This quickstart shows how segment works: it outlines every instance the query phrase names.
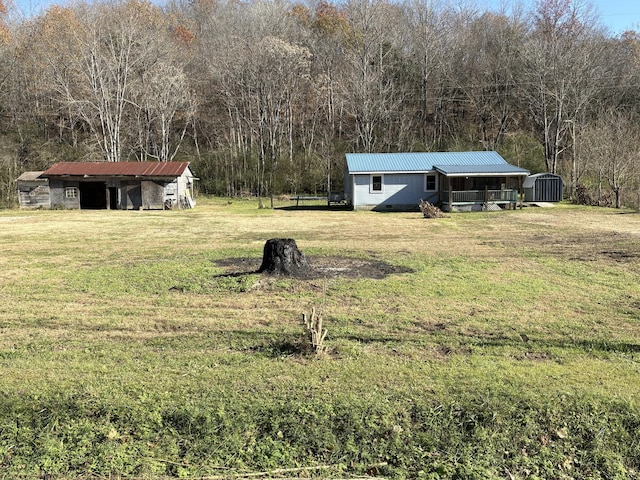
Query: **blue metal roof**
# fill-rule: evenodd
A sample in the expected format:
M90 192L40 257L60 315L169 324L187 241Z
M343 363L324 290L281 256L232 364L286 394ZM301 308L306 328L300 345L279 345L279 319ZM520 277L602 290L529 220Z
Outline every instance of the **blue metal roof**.
M463 174L462 169L457 167L466 167L466 173L492 173L497 174L498 170L502 169L501 173L522 174L529 171L510 165L496 151L474 151L470 152L427 152L405 153L346 153L347 167L350 174L359 173L426 172L439 169L446 174L450 171L454 174Z
M504 175L513 176L525 176L529 175L529 171L525 169L506 163L502 164L480 165L437 165L433 168L439 172L447 176L500 176Z

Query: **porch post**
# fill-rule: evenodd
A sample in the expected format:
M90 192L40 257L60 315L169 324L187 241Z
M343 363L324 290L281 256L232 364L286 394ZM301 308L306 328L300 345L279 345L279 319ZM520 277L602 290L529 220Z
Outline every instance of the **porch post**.
M520 208L522 211L523 205L523 199L522 195L523 185L523 178L524 177L520 176L518 178L518 195L520 204Z

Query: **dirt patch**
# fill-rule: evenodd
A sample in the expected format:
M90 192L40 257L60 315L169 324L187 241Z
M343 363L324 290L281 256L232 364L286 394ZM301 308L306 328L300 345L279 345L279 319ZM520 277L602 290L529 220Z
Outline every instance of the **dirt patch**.
M636 236L627 233L611 232L588 232L580 235L563 234L535 234L528 236L522 236L516 240L503 242L504 244L513 248L525 248L540 251L546 255L565 258L569 260L588 262L602 260L620 263L636 263L640 261L640 239Z
M527 360L535 362L542 362L547 361L552 359L551 355L545 352L526 352L524 355L524 359Z
M377 260L342 257L318 257L307 257L308 266L305 270L297 272L287 278L296 278L308 280L327 278L360 278L381 279L393 274L414 273L413 269L406 267L393 265ZM217 276L237 276L247 274L257 273L261 263L261 259L253 258L232 258L215 261L216 266L227 268L228 272Z

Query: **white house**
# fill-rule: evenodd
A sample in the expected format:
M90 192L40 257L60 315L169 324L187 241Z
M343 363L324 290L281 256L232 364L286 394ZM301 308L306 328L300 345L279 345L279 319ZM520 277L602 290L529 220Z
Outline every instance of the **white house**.
M382 153L350 153L346 155L346 167L344 183L346 200L354 209L385 210L416 210L421 199L438 206L445 211L468 211L515 208L521 191L523 179L529 175L529 171L510 164L494 151L471 152Z

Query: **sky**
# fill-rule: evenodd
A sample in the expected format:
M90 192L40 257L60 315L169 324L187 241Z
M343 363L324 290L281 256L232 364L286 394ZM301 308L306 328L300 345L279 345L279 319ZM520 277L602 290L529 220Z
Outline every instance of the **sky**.
M637 0L574 0L579 5L589 4L593 6L600 19L602 25L608 29L612 36L616 36L628 30L633 29L640 30L640 2ZM515 3L519 3L525 7L525 11L529 11L533 9L532 5L538 2L534 0L484 0L477 3L486 5L488 9L500 10L501 5L509 5Z
M640 30L640 2L637 0L573 0L582 3L588 2L593 5L599 14L602 23L610 32L613 36L617 36L627 30L632 29ZM21 16L29 16L38 13L52 4L56 3L63 4L68 0L12 0ZM536 0L476 0L476 5L486 5L487 9L499 10L501 5L508 5L515 2L520 3L524 6L526 10L530 10ZM462 3L473 3L473 0L467 0ZM452 0L455 4L457 0Z
M591 3L596 7L599 12L602 23L609 28L612 34L617 35L629 29L640 29L640 3L636 0L593 0Z

